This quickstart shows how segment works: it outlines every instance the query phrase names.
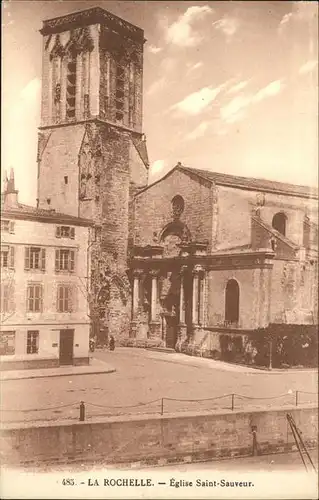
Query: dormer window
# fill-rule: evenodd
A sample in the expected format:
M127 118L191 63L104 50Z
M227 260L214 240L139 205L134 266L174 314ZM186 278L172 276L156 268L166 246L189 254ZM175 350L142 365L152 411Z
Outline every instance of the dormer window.
M75 228L68 226L57 226L56 229L56 237L59 238L67 238L74 239L75 237Z

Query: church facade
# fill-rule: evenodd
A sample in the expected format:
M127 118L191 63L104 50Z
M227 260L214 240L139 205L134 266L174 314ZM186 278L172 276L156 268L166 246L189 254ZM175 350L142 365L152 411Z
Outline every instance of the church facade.
M38 158L38 202L40 208L52 208L74 216L93 220L95 234L90 244L92 256L92 288L97 304L96 320L100 331L114 335L117 342L126 345L157 346L195 353L217 349L220 338L225 332L233 335L256 331L271 324L314 325L317 321L317 247L318 229L316 222L318 195L314 190L306 187L203 171L177 164L164 178L152 185L148 185L148 160L145 137L142 130L143 62L144 34L142 30L100 8L94 8L45 21L41 31L43 38L42 115L39 135Z

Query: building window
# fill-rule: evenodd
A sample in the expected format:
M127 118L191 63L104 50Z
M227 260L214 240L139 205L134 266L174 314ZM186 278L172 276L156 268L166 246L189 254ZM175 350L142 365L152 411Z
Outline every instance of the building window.
M14 221L7 220L1 219L1 231L5 232L14 233Z
M74 55L69 58L67 65L67 86L66 93L67 91L67 96L66 100L67 104L66 114L69 119L75 118L75 112L76 90L76 55Z
M225 326L238 326L239 316L239 287L238 282L234 279L232 279L227 282L225 296Z
M115 100L116 116L116 120L119 121L123 121L124 113L124 104L125 94L124 90L125 74L125 69L119 64L117 64L116 69L116 89Z
M56 249L55 254L55 270L58 271L65 271L74 272L75 264L75 252L74 250L62 249Z
M41 284L30 284L27 288L27 311L30 312L42 312L43 308L43 289Z
M1 313L9 313L14 312L14 305L13 288L12 284L8 283L2 283L0 288L1 294L1 302L0 307Z
M28 331L27 334L27 354L38 354L39 348L39 331Z
M2 331L0 335L0 355L14 355L15 353L15 331Z
M7 246L3 245L2 247L1 245L1 267L4 268L9 268L14 269L15 248L11 246Z
M44 271L45 270L46 262L46 250L45 248L37 247L25 247L25 270L40 270Z
M68 226L57 226L56 229L56 237L59 238L67 238L74 239L75 237L75 228Z
M68 183L68 176L64 176L64 184L67 185Z
M284 236L286 235L286 227L287 217L284 213L280 212L275 214L272 220L272 227Z
M184 200L181 195L176 195L172 200L172 210L174 219L179 219L182 214L184 210L185 202L184 204Z
M57 311L60 312L72 312L72 305L73 307L72 300L72 290L71 286L67 285L60 285L58 286L57 307Z

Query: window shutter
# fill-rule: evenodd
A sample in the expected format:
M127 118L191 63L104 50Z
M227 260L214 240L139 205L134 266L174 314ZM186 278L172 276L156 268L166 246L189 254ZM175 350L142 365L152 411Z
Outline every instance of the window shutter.
M25 269L30 269L30 247L25 247Z
M11 246L10 248L9 246L9 267L12 269L14 269L14 262L15 258L14 260L15 254L15 248Z
M61 228L62 227L58 226L56 228L56 236L57 238L61 238Z
M75 238L75 228L72 228L71 226L70 231L70 238L73 239Z
M55 270L58 271L59 271L59 269L60 253L58 249L56 249L55 252Z
M14 233L14 228L15 224L14 221L9 221L9 231L10 233Z
M69 269L70 271L74 271L75 265L75 253L72 249L70 252Z
M56 308L57 312L60 312L60 292L61 288L58 284L57 290L56 301L57 301L56 304Z
M73 291L71 286L68 286L67 290L68 304L68 312L72 312L73 310Z
M26 310L28 311L32 310L30 309L31 295L31 287L30 284L27 288L26 301Z
M40 312L44 311L43 310L43 289L42 285L39 285L38 288L39 297L40 307Z
M46 264L46 250L47 249L43 248L41 250L41 269L44 270L45 270Z
M9 311L11 312L15 312L15 308L14 291L13 287L12 285L8 287L8 299Z

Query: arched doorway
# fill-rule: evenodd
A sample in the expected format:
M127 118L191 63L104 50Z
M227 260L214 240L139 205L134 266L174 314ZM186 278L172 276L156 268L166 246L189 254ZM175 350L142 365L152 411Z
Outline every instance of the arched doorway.
M227 283L225 293L225 323L231 325L237 325L239 320L239 287L238 282L234 279L230 279Z
M279 212L275 214L272 220L272 227L284 236L286 235L286 227L287 217L284 213L280 212Z

